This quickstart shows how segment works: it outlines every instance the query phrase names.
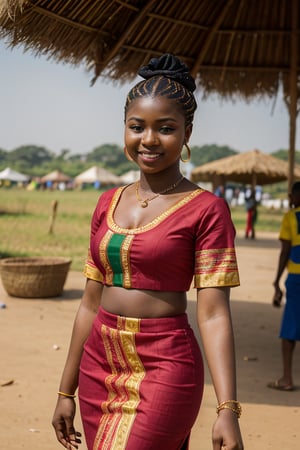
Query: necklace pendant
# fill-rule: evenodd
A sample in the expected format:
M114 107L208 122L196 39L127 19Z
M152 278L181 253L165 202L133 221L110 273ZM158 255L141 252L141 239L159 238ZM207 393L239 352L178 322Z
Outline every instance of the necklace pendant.
M145 200L141 202L141 207L144 208L148 207L148 202L149 201Z

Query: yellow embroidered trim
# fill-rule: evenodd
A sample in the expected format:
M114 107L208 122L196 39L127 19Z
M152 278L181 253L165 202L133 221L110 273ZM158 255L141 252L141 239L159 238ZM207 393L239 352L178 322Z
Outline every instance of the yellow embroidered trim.
M195 259L196 263L196 272L200 272L215 271L216 266L221 267L227 268L231 270L237 267L235 249L233 248L223 248L219 249L210 249L206 250L196 251Z
M87 258L85 262L85 265L83 269L83 275L88 278L97 281L103 282L103 276L101 272L99 270L94 263L93 258L92 260L91 251L89 247Z
M99 252L99 256L101 263L104 268L105 272L106 283L110 285L114 284L113 283L113 271L109 262L107 254L108 243L113 235L113 232L110 230L108 230L103 238L100 243Z
M141 319L135 318L130 318L119 316L117 318L117 329L120 330L128 331L134 333L136 333L140 331L140 325Z
M239 286L240 284L239 276L238 272L228 273L219 273L213 274L208 274L210 275L205 274L201 275L197 274L194 277L194 287L197 288L214 287Z
M85 277L95 281L103 282L104 279L102 274L97 268L93 268L89 265L87 263L84 267L83 274Z
M108 396L107 401L102 403L101 408L104 413L100 420L99 426L93 447L94 450L101 448L119 450L123 450L126 446L127 441L136 416L137 407L140 401L139 391L141 382L145 376L145 369L138 355L135 343L135 334L129 331L121 331L102 326L101 333L103 340L108 361L111 368L111 374L106 379L106 384L108 391ZM124 318L122 326L126 328L133 329L139 328L139 319L134 319ZM113 359L117 359L117 365Z
M236 259L235 248L223 248L221 249L212 249L197 251L195 257L195 278L194 276L195 287L230 286L239 285L239 279Z
M130 258L130 254L129 250L134 237L133 235L127 235L125 239L122 244L120 251L121 251L121 260L123 276L123 287L128 288L128 289L132 287L131 278Z
M116 190L110 204L108 211L107 218L107 222L110 229L117 233L126 234L135 234L144 232L148 231L156 226L168 217L174 212L183 206L203 192L205 191L200 188L192 192L169 208L164 212L158 216L149 223L140 227L131 229L119 227L114 221L113 217L116 206L122 193L126 186L123 186Z

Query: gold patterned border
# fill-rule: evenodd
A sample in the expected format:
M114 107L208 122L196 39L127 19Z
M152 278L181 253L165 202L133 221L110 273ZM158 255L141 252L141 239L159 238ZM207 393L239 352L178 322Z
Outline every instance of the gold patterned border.
M107 400L101 403L102 414L93 447L93 450L103 449L110 450L124 450L132 427L135 419L138 405L140 401L140 385L145 376L145 369L138 355L135 342L135 334L132 330L139 330L139 320L126 318L117 324L124 329L120 330L112 329L104 325L101 328L101 333L107 357L111 370L111 375L107 376L105 382L108 393ZM125 331L128 329L132 331Z
M99 250L99 256L101 263L105 270L106 275L105 276L106 280L106 284L112 285L113 283L113 271L109 262L107 254L107 250L109 242L113 235L113 232L109 229L104 236L100 243Z
M168 217L174 212L189 202L203 192L205 191L200 188L192 192L176 203L149 223L140 227L135 228L131 229L121 227L117 225L114 221L113 217L116 206L124 189L127 187L125 186L118 188L114 194L109 207L107 217L107 222L110 229L117 233L122 234L135 234L142 233L148 231L152 229Z
M90 249L89 247L88 254L83 270L83 275L87 278L91 279L95 281L103 282L103 275L100 271L96 266L92 258Z
M130 250L129 252L134 236L132 235L127 235L121 246L121 260L123 275L123 287L129 289L132 287L131 277L130 256Z
M220 249L212 249L197 251L195 257L195 270L194 283L195 287L231 286L235 286L239 285L239 279L235 249L233 248L222 248Z

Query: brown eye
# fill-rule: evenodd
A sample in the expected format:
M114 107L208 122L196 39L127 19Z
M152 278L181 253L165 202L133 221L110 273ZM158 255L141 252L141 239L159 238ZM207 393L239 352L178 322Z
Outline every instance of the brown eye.
M131 125L129 128L134 131L134 132L139 133L143 131L143 128L141 126L137 125Z
M169 134L173 132L174 130L175 129L171 127L167 127L165 126L161 128L160 131L163 134Z

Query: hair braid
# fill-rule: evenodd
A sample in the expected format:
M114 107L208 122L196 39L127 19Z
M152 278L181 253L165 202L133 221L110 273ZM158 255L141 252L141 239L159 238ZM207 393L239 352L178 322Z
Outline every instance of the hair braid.
M164 55L158 60L151 60L149 66L143 67L139 73L147 79L141 81L134 86L127 95L125 107L125 116L131 102L137 98L148 96L154 97L159 96L165 97L169 99L173 99L181 107L185 120L186 125L190 125L193 121L194 113L197 107L197 104L193 92L195 86L194 81L190 75L188 74L187 67L176 58L172 56L170 60L170 55ZM158 66L165 62L166 57L168 65L171 63L176 65L176 70L171 70L165 67L163 69L160 67L158 71L156 66L153 70L153 65Z

